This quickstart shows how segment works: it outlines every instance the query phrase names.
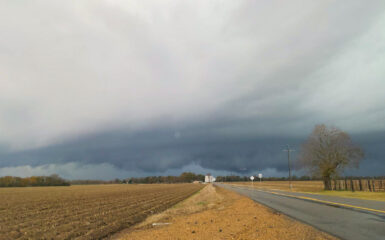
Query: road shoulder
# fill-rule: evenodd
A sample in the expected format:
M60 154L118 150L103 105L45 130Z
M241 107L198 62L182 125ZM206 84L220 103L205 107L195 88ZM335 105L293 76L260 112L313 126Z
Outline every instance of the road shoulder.
M294 220L257 203L248 198L222 188L209 185L197 194L193 196L172 208L162 213L149 217L146 221L115 236L113 239L223 239L335 239L335 238L314 228Z

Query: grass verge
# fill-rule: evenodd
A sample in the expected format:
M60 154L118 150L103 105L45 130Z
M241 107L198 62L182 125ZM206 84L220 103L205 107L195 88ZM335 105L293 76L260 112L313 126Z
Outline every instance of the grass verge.
M356 198L368 200L384 201L385 203L385 192L363 192L355 191L357 192L345 191L323 191L319 192L316 192L316 194L334 196L341 197Z
M246 197L219 187L215 187L210 184L195 195L160 214L154 215L147 218L144 222L117 235L112 239L149 240L156 239L160 240L181 239L203 239L267 239L271 240L286 239L309 239L330 240L335 238L327 234L292 219L259 204Z

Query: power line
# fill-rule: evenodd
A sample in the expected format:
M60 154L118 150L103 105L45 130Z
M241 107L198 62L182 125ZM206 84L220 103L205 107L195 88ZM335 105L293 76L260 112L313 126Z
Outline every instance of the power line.
M286 146L286 147L287 148L282 151L286 151L288 155L288 161L289 177L289 184L290 190L292 190L291 175L291 169L290 156L290 152L296 151L295 150L290 148L288 143Z

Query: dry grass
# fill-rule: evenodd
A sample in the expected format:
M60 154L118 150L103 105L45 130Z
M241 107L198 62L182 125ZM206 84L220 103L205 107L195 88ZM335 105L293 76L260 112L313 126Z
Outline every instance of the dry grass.
M349 191L323 191L323 181L292 181L292 187L293 185L292 191L301 192L314 193L318 194L334 196L343 197L357 198L369 200L385 201L385 192L373 192L357 191L353 192ZM250 182L239 182L227 183L229 184L245 186L263 189L269 189L271 190L276 189L281 190L290 191L289 182L287 181L267 181L263 182L256 182L253 184Z
M189 196L203 187L199 184L181 184L121 185L97 185L62 187L0 188L0 239L98 239L104 237L140 222L149 215L164 210Z
M240 185L252 187L253 186L257 188L268 189L274 189L290 191L289 182L287 181L265 181L261 182L254 182L254 184L251 183L253 182L238 182L228 183L231 184L236 185ZM293 191L306 192L319 192L323 191L324 186L322 181L292 181L292 189Z
M302 224L283 215L275 212L247 198L221 188L209 185L199 193L157 216L152 216L146 220L146 224L141 224L117 236L116 239L128 240L151 240L194 239L198 240L215 239L264 239L268 240L295 239L335 239L334 237L319 231L309 226ZM157 226L151 226L153 222L169 223L169 225Z
M385 201L385 192L366 192L358 191L354 192L348 191L323 191L318 194L320 194L333 196L342 197L357 198L369 200L384 201Z

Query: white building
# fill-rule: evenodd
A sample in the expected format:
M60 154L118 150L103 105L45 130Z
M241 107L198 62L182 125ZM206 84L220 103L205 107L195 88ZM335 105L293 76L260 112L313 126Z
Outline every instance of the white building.
M215 182L215 178L212 176L211 175L210 173L206 175L205 178L205 183L210 183Z

